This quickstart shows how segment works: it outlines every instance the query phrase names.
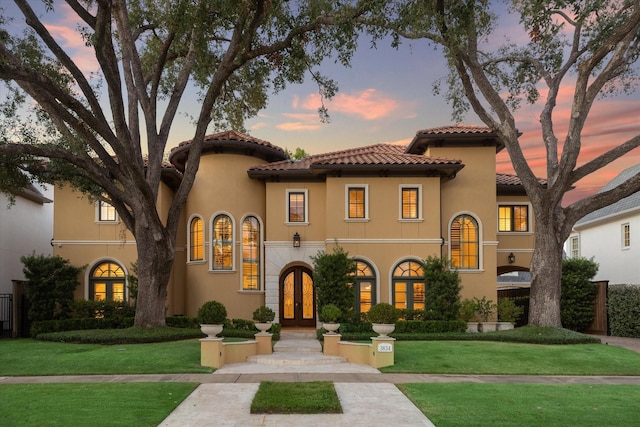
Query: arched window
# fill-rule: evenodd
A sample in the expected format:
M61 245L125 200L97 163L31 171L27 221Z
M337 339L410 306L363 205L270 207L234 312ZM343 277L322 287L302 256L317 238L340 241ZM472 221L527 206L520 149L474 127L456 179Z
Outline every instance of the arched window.
M247 216L242 223L242 290L259 290L261 281L261 235L260 224L257 218L253 216Z
M399 309L407 309L420 310L424 309L425 294L424 277L422 262L415 260L409 260L400 263L394 268L392 277L393 297L393 305Z
M233 225L230 217L221 213L215 217L212 226L213 230L212 237L213 259L212 270L233 270Z
M355 260L356 264L356 274L354 282L355 303L354 306L356 314L364 313L368 312L371 307L371 305L376 303L376 277L375 272L371 265L367 262L362 260Z
M106 300L111 301L124 301L126 296L125 290L126 288L126 278L125 273L121 266L114 262L104 262L95 266L91 272L89 283L89 298L93 300L100 301Z
M189 235L190 239L189 244L189 261L202 261L204 258L204 235L203 222L202 218L198 217L194 217L191 221Z
M479 269L479 229L477 220L473 217L467 214L463 214L456 217L452 222L450 232L450 255L452 266L459 269Z

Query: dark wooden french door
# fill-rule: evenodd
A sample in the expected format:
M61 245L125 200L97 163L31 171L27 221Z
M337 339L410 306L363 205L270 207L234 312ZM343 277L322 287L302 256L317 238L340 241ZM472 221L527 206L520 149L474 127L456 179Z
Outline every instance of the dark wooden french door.
M289 268L282 273L280 280L280 322L282 326L295 327L316 327L315 292L313 284L312 273L308 268L301 266L295 266Z

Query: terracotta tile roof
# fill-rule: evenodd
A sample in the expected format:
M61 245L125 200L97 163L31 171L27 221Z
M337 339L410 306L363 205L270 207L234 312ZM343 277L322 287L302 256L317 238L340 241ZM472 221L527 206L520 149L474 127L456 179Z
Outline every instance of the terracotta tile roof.
M501 151L504 147L493 131L489 127L474 125L458 124L454 125L419 130L407 148L407 153L418 154L423 154L428 147L451 146L496 146L496 152Z
M475 134L490 134L494 132L489 128L476 125L456 124L458 125L454 125L432 128L424 129L416 132L417 135L425 134L428 135L449 135L458 134L462 135Z
M204 137L205 143L215 141L233 141L250 142L258 145L276 149L281 151L285 154L283 149L274 145L267 141L233 130L229 130L213 134L207 135ZM187 146L191 144L192 140L187 140L179 143L178 147L171 150L172 152L179 147Z
M517 175L497 173L496 176L496 181L497 185L509 186L510 185L519 186L523 185L520 179ZM538 178L538 182L543 185L547 185L547 180L542 178Z

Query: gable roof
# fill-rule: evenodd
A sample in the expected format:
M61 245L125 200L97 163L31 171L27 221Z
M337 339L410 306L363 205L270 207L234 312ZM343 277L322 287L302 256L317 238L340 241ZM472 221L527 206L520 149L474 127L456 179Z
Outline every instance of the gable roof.
M248 155L260 158L268 162L278 161L287 159L287 155L283 149L268 142L233 130L229 130L205 136L202 150L202 154L211 153L232 153ZM182 142L176 147L171 150L169 157L170 162L180 171L184 171L186 161L192 144L192 140L188 140Z
M291 179L325 179L327 175L332 176L357 175L364 176L438 176L450 179L464 166L461 160L429 157L420 155L406 153L404 146L388 144L377 144L368 146L315 155L309 156L298 161L287 160L265 164L253 167L248 170L249 176L253 178L268 178L272 180Z
M640 209L640 192L637 192L612 204L595 211L585 216L576 223L574 227L586 226L586 225L613 217L632 212ZM624 170L598 191L600 193L607 191L617 186L632 177L640 173L640 163Z
M460 124L457 125L425 129L417 131L416 135L407 148L407 153L419 154L423 154L429 146L496 146L496 152L500 151L505 147L490 128L481 126Z

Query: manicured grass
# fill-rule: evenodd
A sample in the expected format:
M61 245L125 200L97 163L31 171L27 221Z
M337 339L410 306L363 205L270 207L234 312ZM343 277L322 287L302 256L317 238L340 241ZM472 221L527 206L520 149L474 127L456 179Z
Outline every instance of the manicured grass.
M628 426L637 425L640 418L640 386L622 385L561 385L515 384L431 383L397 385L437 427L460 426L543 426L548 427L559 426Z
M319 382L284 383L274 382L261 382L251 406L251 413L286 414L311 414L342 413L342 408L334 386L332 382Z
M381 369L382 372L397 372L447 374L557 375L640 375L640 353L618 347L599 344L549 345L493 342L456 341L397 341L395 349L395 365Z
M22 339L17 340L0 340L0 375L22 376L39 375L132 374L171 373L210 373L213 369L200 366L200 344L197 339L180 341L143 344L100 345L96 344L70 344Z
M0 425L7 426L156 426L180 403L194 390L197 384L185 383L107 383L75 384L0 384Z

